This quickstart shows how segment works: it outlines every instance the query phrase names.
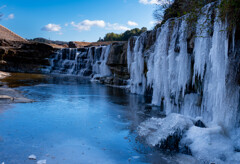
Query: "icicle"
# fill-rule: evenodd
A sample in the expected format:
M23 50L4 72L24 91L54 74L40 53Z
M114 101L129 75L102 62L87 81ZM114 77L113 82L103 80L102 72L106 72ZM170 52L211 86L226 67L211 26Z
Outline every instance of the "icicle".
M146 87L146 79L144 71L144 64L145 66L144 59L144 53L143 55L144 47L144 42L146 38L146 33L143 33L142 35L136 38L135 46L134 47L133 52L130 50L131 48L129 43L128 50L128 56L127 54L128 60L128 66L130 74L131 79L130 84L130 89L132 93L141 94L143 95L145 93Z

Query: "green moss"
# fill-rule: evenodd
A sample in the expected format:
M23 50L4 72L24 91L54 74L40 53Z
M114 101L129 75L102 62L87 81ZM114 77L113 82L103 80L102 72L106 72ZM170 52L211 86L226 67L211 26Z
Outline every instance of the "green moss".
M226 29L230 32L236 27L240 24L240 1L238 0L222 0L219 6L220 15L219 15L222 21L225 22L227 20L228 25L228 29Z

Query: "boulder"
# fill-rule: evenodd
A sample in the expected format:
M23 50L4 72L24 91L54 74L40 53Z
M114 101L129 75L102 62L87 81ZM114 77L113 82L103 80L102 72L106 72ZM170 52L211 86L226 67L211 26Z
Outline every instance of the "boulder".
M194 125L198 127L205 128L206 128L205 124L200 120L196 121Z
M77 44L75 42L71 41L70 41L68 45L70 49L71 48L78 48Z
M156 146L162 149L167 149L173 151L179 151L179 144L182 137L183 133L193 126L193 122L191 119L179 114L172 113L167 116L168 117L162 118L152 118L140 124L138 131L139 136L143 137L150 146Z

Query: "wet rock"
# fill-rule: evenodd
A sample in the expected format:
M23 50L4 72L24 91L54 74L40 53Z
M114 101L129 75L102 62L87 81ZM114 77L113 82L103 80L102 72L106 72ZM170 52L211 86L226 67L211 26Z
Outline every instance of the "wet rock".
M192 155L191 148L190 150L189 146L185 145L181 147L179 147L179 151L180 153L188 155Z
M200 120L196 121L196 123L194 125L198 127L205 128L206 128L205 124Z
M129 76L127 64L127 49L128 45L127 42L118 42L120 43L116 43L112 44L108 58L107 63L111 71L114 76L114 79L110 81L114 84L112 85L126 85L126 83L125 81L129 79Z
M5 95L0 95L0 100L1 104L3 102L9 102L13 101L13 97Z
M172 135L168 136L166 140L161 141L160 148L162 149L166 149L172 151L179 151L179 143L181 139L181 135L177 134L179 133L175 133Z
M145 49L147 50L148 49L155 44L157 35L157 30L151 30L153 31L148 31L147 34L146 42Z
M187 51L190 55L191 54L193 53L195 38L195 29L194 28L190 28L187 35Z
M187 129L193 125L193 124L192 120L182 115L173 113L164 118L152 118L140 124L138 131L139 136L143 137L150 146L156 146L162 149L167 149L173 151L179 151L179 144L183 134Z

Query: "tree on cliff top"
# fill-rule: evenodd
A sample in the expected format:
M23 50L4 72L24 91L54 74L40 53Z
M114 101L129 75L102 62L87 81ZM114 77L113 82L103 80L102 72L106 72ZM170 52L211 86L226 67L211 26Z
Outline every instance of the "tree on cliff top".
M133 36L138 36L142 33L148 30L146 29L148 28L144 27L140 29L138 28L133 28L135 29L125 31L124 33L118 34L111 32L113 33L107 33L103 39L100 38L98 41L128 41L129 38Z
M157 22L161 22L162 23L155 26L158 27L169 19L175 17L180 17L188 13L189 13L189 16L188 21L191 23L196 22L198 17L201 14L199 10L207 4L212 2L216 2L219 0L158 0L157 7L154 12L153 15ZM219 8L221 21L225 21L226 17L227 18L229 27L228 28L229 31L232 31L233 28L238 26L240 23L240 0L221 0L220 4L216 6Z
M165 23L168 19L175 17L180 17L188 13L189 13L193 15L198 15L195 13L198 13L200 8L201 8L207 4L213 2L217 1L215 0L169 0L164 2L166 3L160 3L164 0L158 0L159 4L155 10L153 14L154 18L159 22Z

